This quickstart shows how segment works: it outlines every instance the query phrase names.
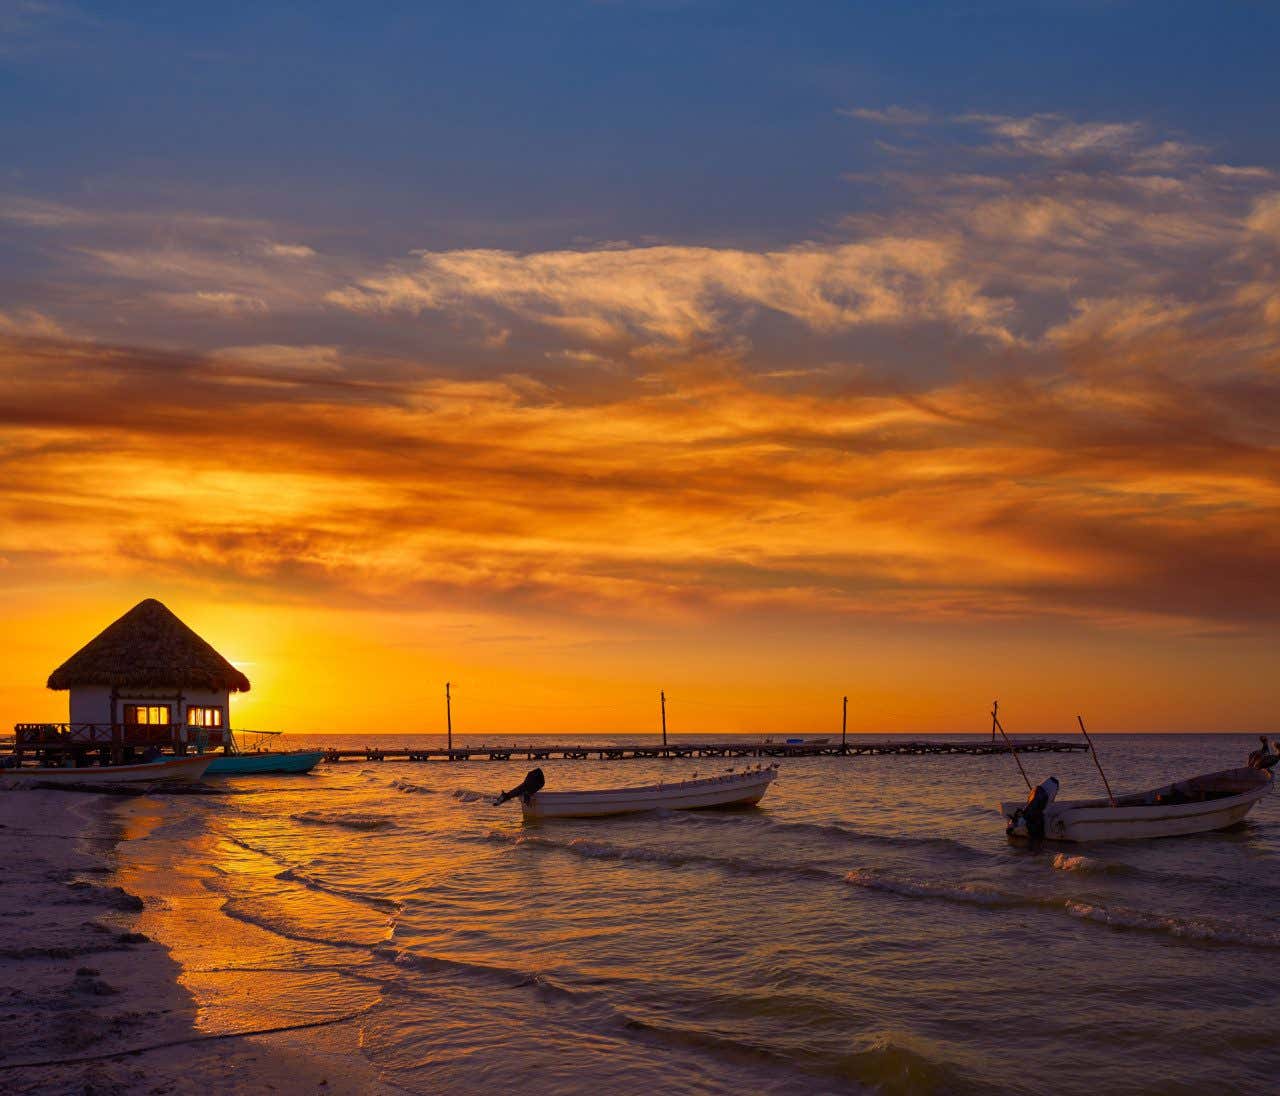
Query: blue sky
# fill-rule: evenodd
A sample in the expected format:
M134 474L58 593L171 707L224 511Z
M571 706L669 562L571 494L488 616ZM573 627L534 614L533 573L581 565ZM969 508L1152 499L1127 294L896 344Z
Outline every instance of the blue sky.
M398 5L9 4L0 69L0 128L10 189L96 205L254 213L356 235L362 248L491 246L552 248L584 238L776 244L823 234L846 212L876 198L844 177L874 169L884 156L875 141L892 135L840 115L841 108L902 106L935 114L1060 112L1091 121L1142 120L1164 132L1213 143L1222 156L1275 166L1275 43L1280 40L1280 11L1268 4L980 3L952 4L585 3Z

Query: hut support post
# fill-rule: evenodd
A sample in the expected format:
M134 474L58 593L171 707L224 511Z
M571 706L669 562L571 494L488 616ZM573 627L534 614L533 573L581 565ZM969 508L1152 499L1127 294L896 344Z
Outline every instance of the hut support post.
M667 745L667 733L666 710L665 691L660 691L661 718L662 736L663 747L665 752Z
M847 695L843 697L842 712L841 755L847 752L847 717L848 699Z

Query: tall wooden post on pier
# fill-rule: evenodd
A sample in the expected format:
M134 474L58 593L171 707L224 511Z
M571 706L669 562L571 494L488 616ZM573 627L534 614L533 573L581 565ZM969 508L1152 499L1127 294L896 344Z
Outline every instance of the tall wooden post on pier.
M446 709L447 731L447 748L450 753L450 760L452 752L451 704L450 683L446 682Z
M847 752L847 717L848 699L847 695L843 697L842 716L841 755Z
M667 746L667 729L665 699L665 691L660 691L661 714L662 732L662 739L664 752Z

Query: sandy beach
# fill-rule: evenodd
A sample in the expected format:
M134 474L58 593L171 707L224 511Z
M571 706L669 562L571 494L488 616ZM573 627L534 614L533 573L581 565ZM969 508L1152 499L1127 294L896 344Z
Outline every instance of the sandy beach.
M353 1025L298 1026L261 1017L261 1023L229 1032L199 1025L197 1004L182 983L182 969L159 940L167 914L162 904L130 893L116 882L116 850L126 836L118 816L128 800L47 790L0 791L0 842L5 868L0 877L0 898L6 930L0 953L6 965L6 987L0 990L0 1088L7 1092L176 1093L214 1089L220 1092L371 1092L381 1088L354 1049L358 1034ZM144 914L151 936L138 931Z

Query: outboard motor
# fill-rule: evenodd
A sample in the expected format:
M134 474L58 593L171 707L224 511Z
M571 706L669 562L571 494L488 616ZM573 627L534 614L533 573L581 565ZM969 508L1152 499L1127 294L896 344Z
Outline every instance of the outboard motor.
M508 791L502 792L497 798L494 805L500 805L512 799L517 797L526 802L545 785L544 774L540 768L536 768L528 772L523 782L518 786Z
M1280 761L1280 740L1269 746L1265 737L1260 736L1261 748L1250 753L1248 759L1248 767L1263 770L1272 770Z
M1037 842L1043 840L1045 833L1045 811L1056 796L1059 788L1059 783L1056 777L1052 776L1035 788L1028 797L1027 803L1010 818L1007 833L1012 834L1020 821L1025 823L1028 836L1031 840Z

